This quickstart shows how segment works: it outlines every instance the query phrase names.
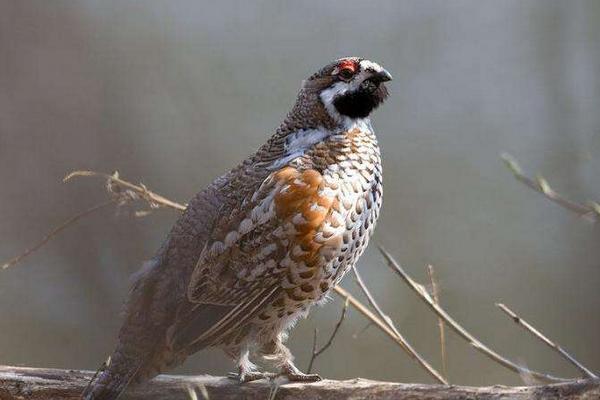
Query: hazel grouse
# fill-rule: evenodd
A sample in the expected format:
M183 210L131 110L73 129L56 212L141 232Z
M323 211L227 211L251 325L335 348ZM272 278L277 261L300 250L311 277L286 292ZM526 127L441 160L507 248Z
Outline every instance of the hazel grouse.
M288 331L299 318L306 316L311 306L322 302L364 251L377 219L382 201L382 169L379 149L369 116L388 96L384 82L392 80L390 74L378 64L365 59L351 57L337 60L327 65L304 81L292 109L271 138L253 154L198 193L191 201L154 257L136 274L125 310L125 318L111 362L83 394L86 400L115 400L131 383L139 383L183 362L190 355L211 345L223 349L235 362L239 370L238 379L242 382L263 378L266 373L259 371L251 359L259 360L276 368L291 381L311 381L320 379L318 375L305 375L295 367L291 353L284 345Z

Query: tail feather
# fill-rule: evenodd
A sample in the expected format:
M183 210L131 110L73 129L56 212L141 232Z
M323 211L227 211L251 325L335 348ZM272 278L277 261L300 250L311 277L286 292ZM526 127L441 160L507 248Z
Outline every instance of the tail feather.
M82 400L117 400L130 384L141 366L141 360L130 359L126 359L122 357L117 357L112 359L108 366L100 373L96 380L93 380L84 391L82 395Z

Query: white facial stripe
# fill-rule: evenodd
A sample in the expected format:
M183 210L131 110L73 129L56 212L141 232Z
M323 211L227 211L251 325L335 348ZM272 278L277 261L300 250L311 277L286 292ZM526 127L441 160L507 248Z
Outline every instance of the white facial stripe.
M337 121L341 121L342 117L335 108L333 104L334 99L339 95L346 93L349 89L349 83L340 81L320 93L320 98L329 114Z

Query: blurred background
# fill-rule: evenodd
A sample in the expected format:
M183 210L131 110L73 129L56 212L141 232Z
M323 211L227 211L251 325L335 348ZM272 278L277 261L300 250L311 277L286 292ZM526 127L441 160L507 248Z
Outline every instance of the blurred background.
M495 309L494 302L503 301L593 369L600 370L600 226L585 222L517 182L498 158L501 151L513 154L530 174L543 173L555 189L576 200L600 199L600 1L340 1L322 2L238 1L0 1L0 262L14 256L71 215L105 199L102 182L89 179L62 185L61 178L74 168L118 172L182 203L268 139L292 104L303 79L331 60L351 54L381 62L394 76L389 100L372 118L384 152L385 206L373 242L384 244L415 278L427 282L426 264L435 265L446 309L485 343L529 367L565 376L577 375L573 369ZM72 227L18 266L0 272L0 364L96 369L114 347L129 275L154 254L178 214L164 209L141 219L124 210L105 209ZM351 310L334 343L316 362L316 371L329 378L366 378L411 382L431 382L431 378L357 312ZM365 281L408 339L440 369L437 319L384 264L375 246L371 246L358 264ZM450 332L448 336L449 380L463 384L518 384L521 378L490 362ZM336 299L315 311L293 331L289 342L300 366L306 369L315 326L323 343L339 316L342 304ZM219 351L205 351L189 359L177 372L223 374L233 368ZM350 275L342 285L361 297Z

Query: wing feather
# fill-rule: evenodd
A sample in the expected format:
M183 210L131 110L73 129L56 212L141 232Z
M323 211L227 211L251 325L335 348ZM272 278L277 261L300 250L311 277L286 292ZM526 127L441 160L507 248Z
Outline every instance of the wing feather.
M203 250L194 269L188 289L188 300L193 304L192 315L206 305L215 306L229 306L226 313L209 327L198 332L189 344L199 348L215 343L252 319L267 305L275 300L282 290L294 290L293 276L289 270L291 264L300 262L306 268L316 268L320 249L325 243L314 241L317 228L323 224L333 208L337 206L333 192L326 189L325 181L320 173L314 169L302 170L288 166L274 172L265 179L256 192L233 212L220 216L212 235Z

